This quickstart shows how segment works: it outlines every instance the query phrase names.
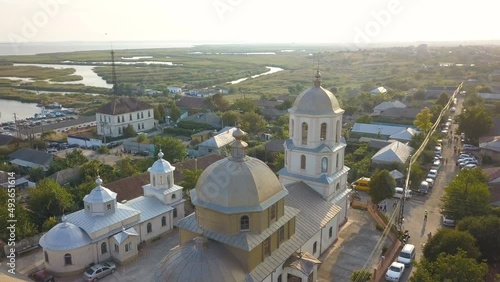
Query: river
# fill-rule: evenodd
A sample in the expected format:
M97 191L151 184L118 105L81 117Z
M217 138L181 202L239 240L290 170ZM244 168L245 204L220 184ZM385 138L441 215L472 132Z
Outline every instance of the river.
M283 69L278 67L273 67L267 66L265 67L269 69L270 70L266 72L261 74L254 75L250 77L240 78L240 79L229 82L226 82L232 84L237 84L248 79L253 78L258 78L256 77L272 74L281 71L283 71Z
M25 103L17 101L0 99L0 122L14 121L14 113L17 119L25 119L29 117L33 117L35 113L41 113L41 108L37 107L37 103Z

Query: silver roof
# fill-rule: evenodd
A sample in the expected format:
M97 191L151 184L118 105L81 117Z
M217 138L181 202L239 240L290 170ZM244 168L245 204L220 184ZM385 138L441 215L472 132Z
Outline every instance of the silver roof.
M102 180L98 177L96 181L96 183L98 186L94 188L91 192L84 197L83 200L86 203L105 203L111 201L116 200L116 193L102 186Z
M211 239L234 247L246 251L250 251L261 243L275 232L282 226L300 212L298 209L285 206L284 216L280 218L269 227L259 234L250 232L240 232L234 235L228 235L209 230L204 230L199 227L194 213L186 217L174 225L180 228L185 229L191 232L197 233Z
M139 236L138 232L133 227L128 229L123 228L122 231L114 235L113 238L120 244L124 241L130 236Z
M107 214L103 215L93 215L87 212L83 209L73 213L67 215L67 221L72 223L81 228L87 232L87 234L92 234L92 233L102 229L107 228L117 223L123 222L123 221L141 213L137 210L119 203L118 202L114 213Z
M69 222L63 222L56 225L40 238L39 243L44 249L53 250L70 250L78 248L84 246L88 244L92 241L90 237L81 229L77 226Z
M342 175L347 173L350 169L349 167L345 166L342 167L342 168L331 175L329 176L326 174L321 174L320 176L316 177L312 176L308 176L301 174L295 173L288 171L287 167L282 168L277 174L282 175L296 178L296 179L315 182L326 184L330 184L340 177Z
M153 173L166 173L171 172L175 170L175 167L173 166L167 161L163 159L164 154L163 154L161 148L158 154L158 160L153 163L152 168L151 166L148 170L148 172Z
M315 153L325 153L323 152L333 153L338 151L348 145L344 142L340 142L338 143L334 146L330 147L326 144L322 144L315 148L308 148L299 146L295 146L292 139L286 139L284 143L285 148L300 151Z
M321 263L318 259L311 254L306 252L302 252L298 253L295 253L287 259L284 266L286 267L290 267L298 270L304 274L304 275L309 276L314 270L314 266Z
M146 221L173 210L172 207L164 203L155 197L148 197L143 196L136 198L125 203L124 205L140 212L140 222Z
M218 149L223 147L229 144L235 140L233 136L233 132L238 128L235 127L225 127L225 128L221 130L218 134L199 144L199 146L201 146Z
M258 159L246 156L241 160L236 160L233 156L217 161L204 170L199 179L196 186L193 201L194 204L206 205L211 204L210 208L223 212L227 212L227 209L235 209L249 207L258 207L264 204L268 200L275 196L279 198L284 197L287 193L272 170L264 163Z
M340 108L337 98L329 91L319 85L317 85L302 92L296 99L294 103L292 108L289 109L289 114L321 115L336 115L341 114L345 111Z
M201 246L193 241L174 248L169 251L166 256L156 267L154 273L154 281L163 282L167 281L172 282L197 282L201 281L212 282L239 282L252 281L248 276L236 258L220 244L209 239L205 246Z

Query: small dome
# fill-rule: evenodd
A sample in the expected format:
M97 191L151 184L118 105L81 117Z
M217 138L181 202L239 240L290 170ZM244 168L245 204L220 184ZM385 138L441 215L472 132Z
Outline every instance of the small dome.
M153 173L167 173L175 170L175 167L174 167L167 161L163 159L164 154L163 154L161 148L158 154L158 160L154 162L154 164L148 170L148 172Z
M105 203L116 199L116 193L102 186L101 187L102 181L98 175L96 182L98 186L92 190L89 194L84 197L84 202L89 203Z
M238 208L256 208L261 207L264 202L274 197L284 197L287 193L272 170L264 163L258 159L246 156L243 160L234 160L230 157L218 161L209 166L200 176L196 186L193 200L193 204L203 206L223 212L233 211L238 213Z
M288 111L292 114L324 115L339 114L344 111L341 109L337 99L331 92L324 88L320 84L320 77L319 70L316 76L315 86L304 91L297 97L292 108Z
M63 218L63 222L56 225L40 238L39 244L45 249L50 250L70 250L78 248L86 245L90 243L91 241L90 237L81 229L77 226L71 223L67 222Z
M174 282L195 281L218 282L237 282L246 281L246 274L236 258L221 245L217 242L205 239L204 242L199 242L201 238L195 238L194 242L190 242L174 248L170 250L162 261L156 266L153 281L169 281Z

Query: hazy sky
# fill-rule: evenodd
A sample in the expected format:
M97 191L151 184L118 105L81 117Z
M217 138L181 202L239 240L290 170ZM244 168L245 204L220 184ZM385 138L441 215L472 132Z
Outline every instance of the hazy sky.
M256 0L49 0L0 0L0 42L85 41L157 40L174 41L294 42L315 43L319 42L358 43L409 41L499 40L500 32L497 21L498 15L498 1L492 0L461 1L441 0Z

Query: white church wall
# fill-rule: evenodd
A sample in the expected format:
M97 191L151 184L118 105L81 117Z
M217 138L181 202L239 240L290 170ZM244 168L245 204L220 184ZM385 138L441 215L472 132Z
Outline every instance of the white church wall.
M94 248L92 244L75 249L71 250L62 250L58 251L50 250L44 250L47 254L49 262L45 261L45 265L46 269L52 272L57 273L63 273L67 274L74 273L78 272L82 270L88 265L93 262L94 254ZM71 264L66 264L65 257L66 253L67 254L71 255Z

